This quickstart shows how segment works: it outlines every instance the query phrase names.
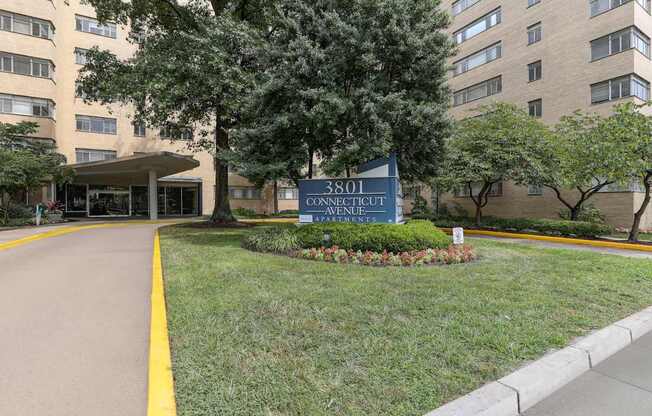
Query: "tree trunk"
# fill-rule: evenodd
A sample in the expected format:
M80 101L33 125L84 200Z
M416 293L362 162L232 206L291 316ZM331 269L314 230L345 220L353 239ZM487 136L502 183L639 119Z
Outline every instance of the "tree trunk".
M278 182L275 180L273 183L273 201L274 199L273 206L273 211L274 215L279 213L278 200Z
M313 177L314 172L313 171L313 167L314 151L310 150L309 152L308 169L308 179L312 179Z
M475 218L475 222L476 226L480 226L481 225L482 215L482 209L481 204L476 204Z
M582 207L581 203L580 205L576 205L569 210L569 219L572 221L578 221L579 215Z
M641 206L634 216L634 221L630 231L628 242L639 242L640 224L642 217L647 209L651 199L652 187L652 173L647 173L643 182L645 189L645 196L642 202Z
M0 206L2 206L4 210L3 215L3 219L2 224L6 226L8 223L9 217L9 213L10 197L8 192L0 191Z
M346 177L349 178L351 177L351 171L350 167L347 166L346 169Z
M233 216L230 207L228 184L228 164L224 163L216 154L215 161L216 184L215 189L215 199L213 212L210 221L216 223L226 223L237 222ZM228 133L219 125L219 121L216 121L215 137L216 153L218 153L222 150L228 149L229 145Z

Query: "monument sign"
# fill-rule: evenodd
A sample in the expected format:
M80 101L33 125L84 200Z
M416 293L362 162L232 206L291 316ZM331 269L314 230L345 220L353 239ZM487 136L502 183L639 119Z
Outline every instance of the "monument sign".
M300 223L327 222L379 223L403 223L403 207L402 194L395 154L390 157L371 161L359 166L354 176L347 178L311 179L299 181L299 199Z

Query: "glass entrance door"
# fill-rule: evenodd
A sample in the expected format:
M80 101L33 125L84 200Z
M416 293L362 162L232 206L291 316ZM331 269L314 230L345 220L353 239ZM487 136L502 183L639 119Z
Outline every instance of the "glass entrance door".
M102 216L130 216L130 195L129 188L125 187L107 186L92 186L88 192L88 198L89 216L95 217Z

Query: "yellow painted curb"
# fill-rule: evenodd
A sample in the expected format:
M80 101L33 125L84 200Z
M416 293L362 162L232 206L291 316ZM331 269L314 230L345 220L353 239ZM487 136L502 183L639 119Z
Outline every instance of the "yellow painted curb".
M104 228L121 227L131 225L158 224L172 224L184 221L174 220L159 220L155 221L145 220L136 220L134 221L114 222L62 227L54 230L36 234L22 238L10 241L4 243L0 243L0 251L12 248L32 242L44 239L63 235L84 230Z
M151 317L148 392L148 416L176 416L176 407L169 340L168 335L165 298L160 249L160 237L157 229L155 233L152 272Z
M562 244L567 244L582 245L605 248L651 252L652 252L652 245L635 244L604 241L590 240L548 236L503 232L479 230L465 229L464 232L467 235L483 235L504 238L508 238L543 241ZM453 231L449 228L442 228L445 232L450 233Z

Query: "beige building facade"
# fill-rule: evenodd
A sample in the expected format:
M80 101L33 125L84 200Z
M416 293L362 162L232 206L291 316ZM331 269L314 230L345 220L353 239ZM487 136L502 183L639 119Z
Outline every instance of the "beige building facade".
M441 3L453 16L450 32L457 45L457 54L451 61L450 87L453 92L452 114L457 120L476 115L476 107L496 101L511 102L526 108L534 116L549 124L556 123L561 116L580 110L608 115L615 104L630 100L642 103L650 98L650 83L652 79L652 64L650 60L650 38L652 34L650 0L445 0ZM551 190L503 183L483 211L486 216L556 218L563 207ZM594 198L593 202L612 225L628 228L643 196L636 188L626 189L611 187ZM440 196L440 202L451 208L460 207L472 213L475 207L469 197L449 195ZM652 228L652 211L643 218L644 228Z
M196 168L167 177L158 179L158 214L170 216L210 214L213 208L215 183L212 157L206 153L190 153L182 141L166 141L166 132L132 124L133 111L127 106L102 106L98 104L86 104L76 94L76 78L84 60L84 51L95 46L113 51L119 58L129 58L137 47L128 40L128 28L113 24L101 25L96 21L94 9L78 0L3 0L0 4L0 122L17 123L23 121L38 122L39 129L35 136L53 141L70 164L97 162L119 159L141 154L165 151L194 157L200 164ZM84 216L145 215L148 201L145 188L148 183L116 184L84 184L76 180L75 184L47 190L39 199L48 200L59 199L65 206L68 214ZM253 209L260 213L271 213L274 206L270 187L261 190L254 187L245 179L236 175L230 175L230 191L233 208L242 207ZM297 209L296 188L280 186L279 209Z

